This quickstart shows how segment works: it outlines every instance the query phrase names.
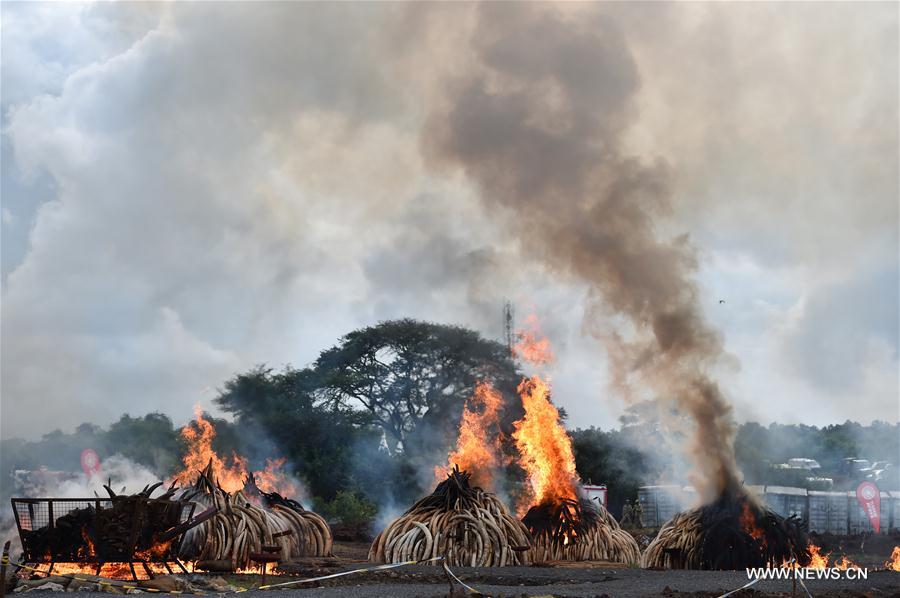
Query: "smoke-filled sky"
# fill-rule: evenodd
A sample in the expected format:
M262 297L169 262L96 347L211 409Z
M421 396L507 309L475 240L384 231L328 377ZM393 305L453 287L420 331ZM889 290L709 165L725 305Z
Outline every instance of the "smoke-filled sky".
M519 319L535 311L555 347L554 399L568 410L570 426L615 426L626 400L621 367L635 362L607 352L620 333L641 339L641 322L657 323L657 309L685 308L717 355L707 365L740 420L827 423L899 419L898 366L898 5L893 3L577 4L176 3L66 4L3 2L2 20L2 437L25 436L159 410L185 422L197 401L208 408L223 380L258 363L306 365L343 333L381 320L408 316L469 326L500 339L504 298L515 302Z

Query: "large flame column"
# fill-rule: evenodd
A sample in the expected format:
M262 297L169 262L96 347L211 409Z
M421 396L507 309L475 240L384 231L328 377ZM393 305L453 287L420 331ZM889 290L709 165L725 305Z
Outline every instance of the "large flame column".
M634 538L620 527L618 523L603 506L579 499L577 492L579 482L571 441L559 419L559 411L549 400L550 386L537 375L520 383L519 392L525 411L524 418L516 423L513 437L520 455L520 464L528 474L529 492L523 505L527 511L522 520L532 536L532 557L536 563L557 560L604 560L627 563L637 563L640 558L640 550Z

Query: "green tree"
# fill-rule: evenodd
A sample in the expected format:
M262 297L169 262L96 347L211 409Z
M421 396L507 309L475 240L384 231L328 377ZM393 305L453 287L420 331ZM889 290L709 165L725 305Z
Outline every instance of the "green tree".
M224 410L236 416L236 426L242 430L244 454L262 453L262 457L281 456L288 458L293 471L307 483L314 496L330 499L340 490L358 485L354 479L361 462L378 458L380 433L371 425L369 415L338 405L327 405L315 400L313 394L317 387L315 371L288 368L279 373L262 365L237 376L226 382L216 401ZM357 459L357 454L364 454L366 459Z
M403 450L416 430L427 424L427 433L444 437L449 429L455 430L464 402L473 392L477 380L488 380L507 395L511 394L520 377L504 345L483 338L476 332L463 328L404 319L386 322L349 333L343 337L337 346L322 352L315 364L316 396L336 408L363 408L383 431L388 449L392 453Z
M110 426L103 439L104 453L109 454L119 454L147 467L160 476L165 476L174 471L180 461L179 456L181 450L178 439L178 431L174 428L172 420L168 416L161 413L151 413L140 417L132 417L126 414Z
M574 430L571 434L577 470L581 478L586 482L607 484L608 490L608 506L611 512L618 517L622 511L625 501L636 498L638 488L659 476L660 470L653 460L630 443L622 431L603 431L597 428Z

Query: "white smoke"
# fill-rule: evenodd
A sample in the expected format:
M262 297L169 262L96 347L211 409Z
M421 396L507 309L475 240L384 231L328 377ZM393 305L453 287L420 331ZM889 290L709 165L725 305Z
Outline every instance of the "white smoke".
M260 362L305 364L347 330L400 315L459 323L498 337L500 297L524 295L559 315L560 329L577 342L561 348L555 393L575 423L615 423L619 403L598 401L605 387L605 358L585 341L581 327L584 287L562 276L533 277L497 212L483 209L464 179L424 171L417 127L479 48L466 45L478 20L475 4L167 3L60 4L2 3L3 147L3 323L2 435L35 436L61 423L106 422L138 404L187 420L192 404L236 371ZM741 358L742 371L727 376L739 417L829 423L849 418L897 418L897 11L890 3L583 3L546 7L574 15L563 20L591 28L600 10L622 30L640 76L630 127L622 131L623 153L661 157L672 166L672 232L690 231L700 254L703 312L725 335L726 348ZM549 131L565 126L563 97L545 83L523 88L542 95L554 111L535 123ZM522 68L548 59L526 38L525 53L484 57ZM582 84L608 88L591 57L574 53L567 67L583 66ZM25 405L37 395L58 415L53 421Z
M54 472L44 469L31 472L15 472L14 476L15 482L14 497L35 498L93 498L97 496L106 499L109 495L103 486L108 484L117 495L134 494L143 490L145 486L154 484L161 481L158 476L145 467L117 453L101 461L99 472L91 476L81 473ZM21 548L11 504L3 504L0 517L0 543L11 540L11 558L16 558ZM153 494L160 494L164 491L159 488Z

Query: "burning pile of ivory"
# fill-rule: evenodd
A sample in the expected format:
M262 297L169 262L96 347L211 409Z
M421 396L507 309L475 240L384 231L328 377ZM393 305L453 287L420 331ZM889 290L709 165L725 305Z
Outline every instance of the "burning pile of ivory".
M490 566L529 565L528 550L530 538L523 524L510 514L503 503L493 494L469 485L470 474L455 467L445 480L439 483L431 495L422 498L378 535L369 550L369 561L381 563L393 563L429 559L443 555L448 565L481 567Z
M603 506L586 500L556 499L531 507L522 520L532 536L532 556L535 562L544 562L558 560L602 560L632 564L638 563L640 559L640 549L632 536L621 528L613 516Z
M781 566L795 559L800 566L806 566L811 559L802 521L795 516L784 518L760 505L743 491L726 492L715 502L693 510L678 513L661 528L657 536L646 549L642 558L642 567L681 569L740 570L750 567Z
M174 485L159 497L151 500L151 495L163 482L147 485L138 493L126 496L124 487L118 495L109 484L103 486L110 498L102 501L78 500L69 501L83 506L71 510L56 519L53 523L33 530L21 529L21 539L29 559L47 559L57 562L118 562L135 557L141 560L157 560L167 555L171 544L178 535L167 533L179 525L184 503L170 500L175 492ZM13 507L18 509L17 504L27 503L29 508L42 507L52 514L52 499L13 499Z
M218 511L213 518L186 532L179 554L181 558L197 561L198 568L218 570L231 570L248 568L253 553L267 553L279 555L281 561L300 556L326 556L332 554L332 534L325 520L315 513L304 509L300 503L282 497L276 493L263 493L256 486L251 475L247 480L243 489L233 493L226 492L215 482L211 464L204 471L199 472L195 483L183 491L181 499L194 501L204 509L214 506Z

